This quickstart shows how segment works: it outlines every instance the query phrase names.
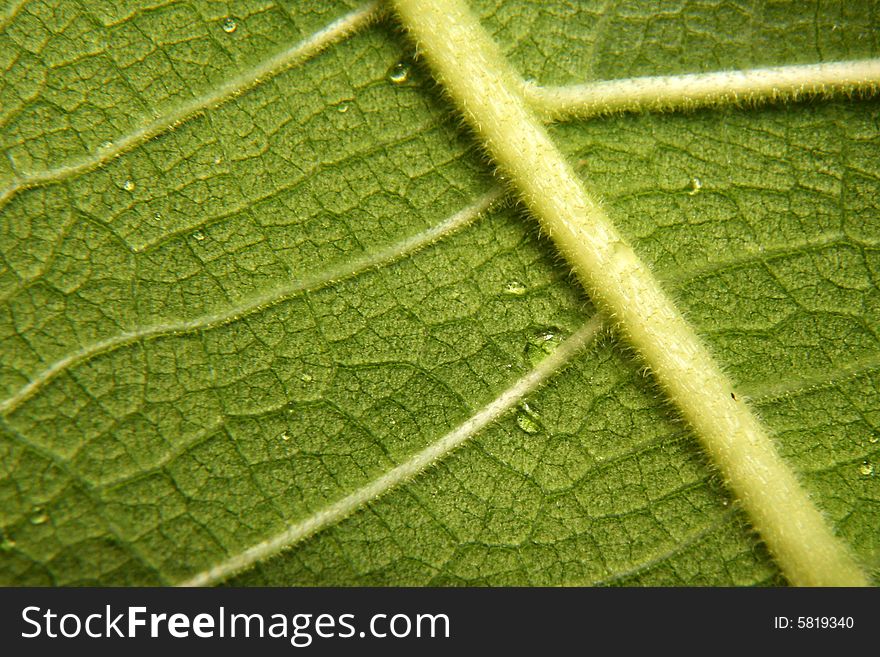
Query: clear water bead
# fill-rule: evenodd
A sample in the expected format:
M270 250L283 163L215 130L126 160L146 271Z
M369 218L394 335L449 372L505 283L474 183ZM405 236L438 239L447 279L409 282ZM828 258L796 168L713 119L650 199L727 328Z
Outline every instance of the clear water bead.
M536 434L540 432L542 428L539 415L528 403L524 402L519 405L519 411L516 416L516 424L521 430L528 434Z
M528 339L525 349L525 353L531 364L536 365L545 358L554 352L562 341L562 337L557 329L545 329L536 333Z
M519 428L526 433L531 434L539 433L540 427L531 417L523 413L519 413L516 418L516 421Z
M403 62L398 62L389 70L388 79L395 84L405 84L409 78L410 72L409 66Z

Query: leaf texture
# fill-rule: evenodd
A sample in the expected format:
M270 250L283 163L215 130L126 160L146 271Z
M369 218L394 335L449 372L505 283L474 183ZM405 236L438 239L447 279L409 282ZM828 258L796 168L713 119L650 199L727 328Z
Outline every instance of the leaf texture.
M524 378L594 314L589 300L519 206L502 201L490 166L393 21L386 19L182 117L180 113L360 7L327 2L236 3L233 16L215 3L93 4L24 2L8 8L0 34L1 188L11 189L0 213L0 391L3 416L0 446L0 581L7 584L150 584L183 582L231 560L365 487L455 430ZM880 446L879 292L880 103L856 98L754 108L722 108L683 114L631 115L555 125L551 132L629 240L662 280L739 387L731 393L751 400L818 506L875 578L880 568ZM504 415L427 469L278 555L263 558L229 581L235 584L545 585L598 583L741 585L782 583L781 576L689 431L625 345L605 334ZM878 56L876 8L735 3L581 3L473 3L522 75L549 84ZM164 117L178 117L163 130L84 171L69 168ZM56 178L28 188L16 181L50 170Z

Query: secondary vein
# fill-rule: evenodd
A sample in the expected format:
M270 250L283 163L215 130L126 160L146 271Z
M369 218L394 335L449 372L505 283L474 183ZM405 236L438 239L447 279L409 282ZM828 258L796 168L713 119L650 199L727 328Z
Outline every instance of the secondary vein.
M150 338L202 330L227 323L248 314L281 302L301 293L315 291L329 285L358 275L373 268L389 264L443 238L469 224L503 196L503 189L493 188L474 202L437 225L403 239L375 252L350 260L307 278L290 282L253 297L244 302L211 314L184 321L162 323L139 327L87 345L50 364L29 378L28 383L0 403L0 415L8 415L53 379L71 367L103 353Z
M806 96L827 96L857 93L876 93L880 87L880 58L804 65L796 65L668 76L654 76L592 82L584 84L546 87L530 83L524 84L524 93L532 108L548 119L584 118L619 112L667 111L688 110L727 104L753 104L783 100L794 100Z
M263 560L340 521L364 505L422 472L433 463L451 452L518 403L527 395L536 389L553 374L568 363L576 353L592 342L602 328L602 316L596 315L563 342L528 373L452 431L408 459L355 491L273 536L182 582L179 586L206 586L214 584Z
M652 274L618 232L596 200L588 194L525 99L523 83L462 0L395 0L396 10L438 78L476 132L489 154L506 174L534 216L567 259L589 294L642 356L687 421L742 504L790 582L797 585L866 585L867 579L846 548L834 534L773 445L764 427L746 403L733 397L733 386Z
M178 126L192 117L209 108L217 106L257 85L263 80L309 59L378 18L383 10L378 0L374 0L340 18L289 48L278 53L267 60L201 95L186 102L149 122L136 130L120 137L100 149L81 158L55 168L18 174L0 194L0 209L19 191L48 184L98 168L120 155L172 128Z

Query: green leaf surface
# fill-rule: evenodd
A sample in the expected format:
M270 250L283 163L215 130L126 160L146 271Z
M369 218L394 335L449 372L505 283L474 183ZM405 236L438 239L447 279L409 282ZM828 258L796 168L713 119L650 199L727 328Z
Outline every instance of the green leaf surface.
M468 421L536 368L593 315L590 301L521 207L495 199L493 168L393 21L386 18L304 60L253 82L104 161L102 149L212 95L360 5L311 2L157 3L13 2L0 19L0 189L12 190L0 211L0 584L173 584L215 568L369 485ZM781 105L600 118L554 125L551 132L618 226L660 278L772 433L776 445L835 530L877 580L880 561L880 101L848 98ZM783 584L782 576L688 429L626 345L606 334L464 445L364 506L228 580L234 584L552 585L592 583L722 585ZM472 6L522 75L547 84L875 57L880 55L878 6L866 3L665 2L649 8L646 3L480 2ZM54 179L18 189L20 179L48 171Z

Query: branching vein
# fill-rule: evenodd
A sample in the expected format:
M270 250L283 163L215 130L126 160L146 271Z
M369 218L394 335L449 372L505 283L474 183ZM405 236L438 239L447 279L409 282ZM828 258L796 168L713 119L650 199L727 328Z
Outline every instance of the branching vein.
M409 480L455 449L514 406L570 361L575 354L593 341L602 327L602 317L597 315L564 341L532 370L455 429L399 465L345 497L272 537L181 583L180 586L207 586L221 581L291 546L323 529L340 521L365 504L377 498L391 489Z
M816 64L784 66L733 71L720 71L700 74L642 77L594 82L579 85L544 87L529 82L524 87L525 96L534 110L549 119L582 118L619 112L665 111L688 110L727 104L753 104L783 100L794 100L806 96L826 96L860 93L875 93L880 87L880 58Z
M320 289L330 284L356 276L373 268L389 264L443 238L469 224L502 196L502 189L495 188L441 223L422 232L408 237L385 248L354 259L302 280L294 281L249 299L244 303L227 308L220 312L183 321L149 325L125 332L88 345L56 361L32 377L28 383L8 398L0 401L0 414L7 415L57 376L71 367L103 353L153 337L197 331L221 325L306 292Z
M116 139L95 152L60 166L46 170L21 173L0 193L0 209L20 190L37 187L74 176L97 168L171 128L179 125L209 108L217 106L253 87L265 79L307 60L378 18L381 14L381 6L378 1L373 1L343 16L307 38L279 53L255 67L227 80L217 87L187 102L156 118L132 132Z
M689 423L743 505L788 578L797 585L864 585L867 578L832 532L773 446L768 434L741 396L732 397L732 385L650 272L616 230L597 201L589 195L547 135L542 122L628 111L678 111L729 104L751 104L816 95L875 93L880 89L880 59L604 81L561 87L544 87L520 80L461 0L394 0L402 19L441 81L546 232L552 237L604 314L636 347ZM401 485L468 440L537 388L595 338L603 321L598 314L529 373L457 428L392 469L324 509L181 583L187 586L214 584L336 523L393 488ZM194 319L140 327L80 348L46 367L0 405L0 416L9 414L62 372L102 353L160 335L196 331L221 325L270 305L394 261L466 225L503 195L497 188L441 224L382 249L303 280L289 282L234 307ZM350 13L283 52L84 157L44 171L20 172L0 194L0 208L19 191L61 180L98 168L163 132L308 59L382 15L382 5L376 0ZM807 380L772 389L773 396L790 393L815 382ZM875 356L843 371L848 377L876 364ZM0 28L23 6L19 1L0 22Z
M394 0L397 11L438 78L473 127L489 154L506 174L546 233L550 235L594 300L637 349L688 422L749 515L788 579L795 585L866 585L867 579L842 542L834 535L787 465L781 459L762 424L744 401L735 399L732 386L692 328L671 301L654 276L617 231L597 201L588 194L527 102L520 80L463 0Z

